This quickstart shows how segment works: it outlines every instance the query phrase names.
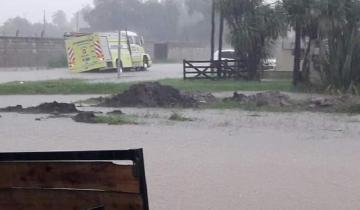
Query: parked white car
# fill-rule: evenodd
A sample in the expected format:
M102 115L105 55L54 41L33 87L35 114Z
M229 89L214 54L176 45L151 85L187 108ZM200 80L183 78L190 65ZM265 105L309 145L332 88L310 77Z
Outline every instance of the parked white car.
M263 65L263 70L276 70L277 62L277 60L273 58L269 58L269 59L264 60Z
M276 70L277 62L277 60L273 58L268 58L270 59L265 59L263 62L263 70ZM235 51L234 49L225 49L223 50L222 51L222 60L236 60L236 56ZM214 60L219 60L219 51L216 51L214 54Z
M233 49L225 49L223 50L222 51L222 60L235 60L236 58L235 50ZM214 60L219 60L219 51L216 51L214 54Z

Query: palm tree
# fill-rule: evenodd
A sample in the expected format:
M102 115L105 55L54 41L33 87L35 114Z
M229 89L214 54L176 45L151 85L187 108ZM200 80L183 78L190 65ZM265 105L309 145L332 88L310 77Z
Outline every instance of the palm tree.
M287 13L289 23L295 31L295 37L294 58L293 79L293 83L295 86L302 82L307 81L308 74L302 75L301 72L301 58L302 53L301 40L308 35L313 33L314 29L316 30L317 25L310 23L314 23L312 11L313 11L314 0L283 0L283 6ZM309 44L306 50L307 55L304 57L307 58L310 50L311 40L315 35L311 35L309 40ZM305 59L303 67L307 67L309 60Z
M357 0L329 0L323 3L323 15L326 16L327 23L323 30L326 34L326 39L328 47L328 57L325 70L327 81L329 88L346 91L352 88L356 82L356 79L359 73L357 69L353 68L360 62L358 60L354 60L356 50L360 45L359 41L360 15L360 2Z
M266 5L263 0L218 0L218 9L222 10L229 27L231 35L231 41L236 51L238 59L245 61L245 65L249 73L249 79L252 80L259 78L258 71L261 61L269 55L271 44L276 40L283 30L284 23L282 12L277 11L281 8L274 5Z
M358 80L359 76L355 66L360 66L359 61L353 58L358 55L355 53L357 49L360 49L359 37L360 19L360 0L283 0L283 6L286 11L290 25L294 28L296 34L294 64L294 84L296 85L300 82L305 83L309 83L310 64L313 56L310 49L314 41L322 44L322 48L325 48L325 54L322 59L317 61L324 76L323 80L329 89L344 90L351 88ZM304 62L300 72L301 38L308 38L308 43L305 51Z

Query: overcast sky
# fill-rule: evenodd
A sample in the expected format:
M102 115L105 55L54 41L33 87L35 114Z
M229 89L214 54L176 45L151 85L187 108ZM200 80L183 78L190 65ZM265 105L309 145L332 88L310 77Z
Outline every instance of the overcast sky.
M43 18L43 11L46 10L47 20L50 22L52 14L56 11L60 9L65 11L70 19L74 13L86 5L92 5L93 0L0 0L1 4L0 11L0 25L9 18L15 17L17 16L24 17L28 19L32 22L42 22Z
M46 10L47 21L51 21L52 14L59 9L64 10L67 14L69 20L76 11L87 5L92 5L93 0L0 0L1 4L0 11L0 25L9 18L12 18L18 16L26 18L32 22L43 22L43 11ZM272 2L276 0L266 0L268 2Z

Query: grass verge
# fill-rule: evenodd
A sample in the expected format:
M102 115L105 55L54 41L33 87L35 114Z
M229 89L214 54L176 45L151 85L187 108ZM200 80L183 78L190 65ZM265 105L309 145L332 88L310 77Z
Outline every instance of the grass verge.
M220 102L203 106L202 108L207 109L238 109L247 111L262 112L295 112L302 111L301 107L295 106L285 106L281 107L263 106L257 106L254 104L242 104L238 102L232 101L224 101Z
M90 83L85 80L76 80L53 80L45 81L23 82L15 82L0 84L0 95L38 95L45 94L43 95L61 94L65 95L74 94L115 94L120 93L129 88L129 86L135 83ZM180 79L168 79L164 80L160 80L159 83L166 85L170 85L181 90L190 91L215 92L232 91L262 91L269 90L288 91L292 91L291 82L283 80L277 81L254 82L250 81L236 81L232 80L222 81L194 80L184 81Z
M136 125L138 124L135 120L130 117L121 115L105 115L103 116L96 116L95 118L95 122L100 124L117 125Z
M190 121L194 121L193 119L185 117L178 113L174 113L170 116L169 120L174 121L183 122Z
M0 84L0 95L38 95L42 94L46 95L57 94L62 94L66 95L73 94L110 94L122 92L128 88L130 84L128 83L121 83L117 84L113 83L89 83L85 80L51 80L47 81L23 82L15 82Z

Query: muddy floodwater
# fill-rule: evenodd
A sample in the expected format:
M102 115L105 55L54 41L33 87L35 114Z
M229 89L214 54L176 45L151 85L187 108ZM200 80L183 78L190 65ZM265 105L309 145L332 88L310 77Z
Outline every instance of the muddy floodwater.
M184 110L139 109L126 108L124 112L138 117L140 124L119 126L80 124L66 118L34 120L47 115L36 115L9 113L1 113L0 124L1 151L31 151L86 150L143 148L145 152L146 169L149 192L150 208L157 210L190 210L255 209L305 209L331 210L348 209L360 209L360 116L314 113L257 113L238 110L198 110L194 109ZM0 96L0 107L17 104L28 105L35 105L48 100L42 96L23 97L19 96ZM195 120L191 122L175 122L167 120L173 111ZM75 101L80 96L51 96L52 100L67 102ZM81 108L87 110L93 108ZM98 109L104 111L109 109Z
M144 81L153 81L162 79L177 78L182 78L182 64L154 64L148 71L142 72L124 72L119 79L116 71L106 73L102 72L84 73L71 73L68 69L64 68L56 69L48 69L50 70L42 69L31 69L27 68L23 69L4 69L0 68L0 83L3 83L17 81L33 81L46 80L69 79L80 79L91 80L94 82L121 82Z

